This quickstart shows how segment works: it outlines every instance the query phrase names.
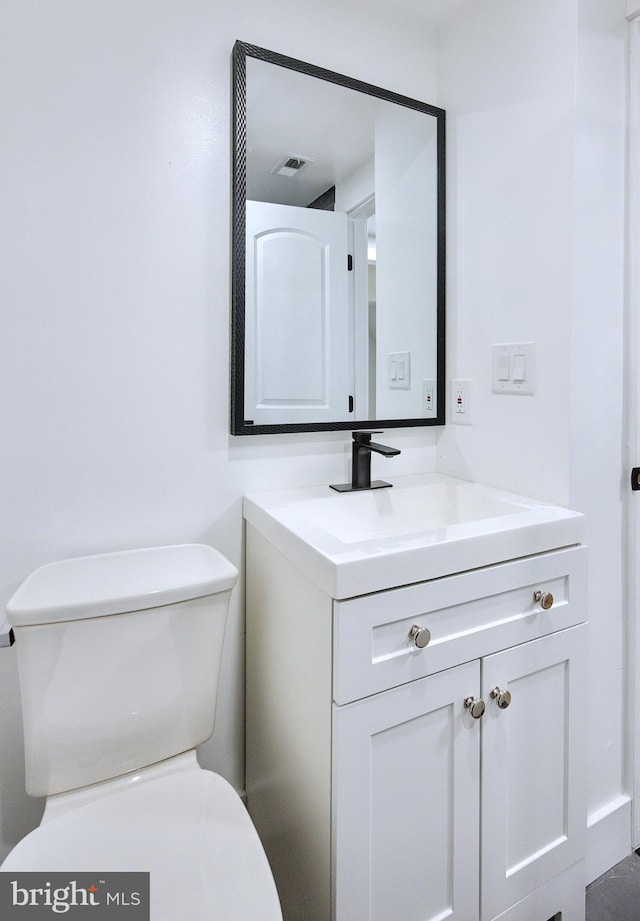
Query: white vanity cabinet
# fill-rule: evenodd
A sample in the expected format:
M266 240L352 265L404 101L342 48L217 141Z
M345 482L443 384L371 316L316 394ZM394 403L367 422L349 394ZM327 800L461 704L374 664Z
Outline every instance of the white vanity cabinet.
M264 843L278 885L286 921L549 921L584 921L584 879L582 864L585 848L586 549L577 545L339 601L331 597L248 522L247 527L247 792L249 809Z

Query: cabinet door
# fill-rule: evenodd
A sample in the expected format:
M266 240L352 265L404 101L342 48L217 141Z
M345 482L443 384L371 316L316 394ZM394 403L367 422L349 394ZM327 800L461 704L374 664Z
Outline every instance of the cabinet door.
M483 921L488 921L584 856L586 841L586 798L584 752L586 677L586 628L583 624L490 656L482 661L482 689L487 706L482 722L482 790L481 834L482 866L481 901ZM511 693L511 703L503 710L490 694L495 687Z
M479 752L481 720L474 720L464 706L465 697L479 694L480 665L477 660L334 710L334 892L336 921L430 921L447 918L451 921L469 921L478 917L479 887Z

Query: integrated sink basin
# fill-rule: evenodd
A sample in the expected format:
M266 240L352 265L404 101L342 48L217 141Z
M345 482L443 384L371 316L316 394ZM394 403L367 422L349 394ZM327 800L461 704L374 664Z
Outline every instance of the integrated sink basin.
M347 502L337 503L329 496L303 500L296 506L296 513L346 544L372 540L378 537L437 530L460 524L503 516L520 512L522 506L471 483L455 483L441 479L437 482L419 483L410 488L403 488L404 484L399 483L400 488L353 493Z
M579 513L477 484L437 474L392 478L392 488L338 494L327 486L265 492L244 497L244 518L293 562L311 579L334 598L344 598L395 586L426 580L581 542L583 535L583 516Z

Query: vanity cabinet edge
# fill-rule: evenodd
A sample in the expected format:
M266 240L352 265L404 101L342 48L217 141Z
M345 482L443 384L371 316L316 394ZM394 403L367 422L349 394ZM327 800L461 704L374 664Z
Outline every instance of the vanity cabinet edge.
M332 600L247 522L246 527L246 787L248 808L270 861L286 921L331 921L331 885Z

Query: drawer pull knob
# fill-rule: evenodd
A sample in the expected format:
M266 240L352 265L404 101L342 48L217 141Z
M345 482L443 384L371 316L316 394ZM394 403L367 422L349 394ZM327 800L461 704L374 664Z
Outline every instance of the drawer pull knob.
M475 719L480 719L485 711L485 704L482 699L478 699L472 696L467 696L464 701L464 707L470 711L471 716Z
M410 629L409 636L416 648L421 649L427 646L431 639L431 635L430 630L426 627L422 627L415 624Z
M503 690L499 687L496 686L490 693L491 698L494 699L500 709L505 709L509 707L512 699L511 693L507 690Z
M548 610L553 606L554 600L552 593L538 590L534 594L534 601L540 604L543 610Z

